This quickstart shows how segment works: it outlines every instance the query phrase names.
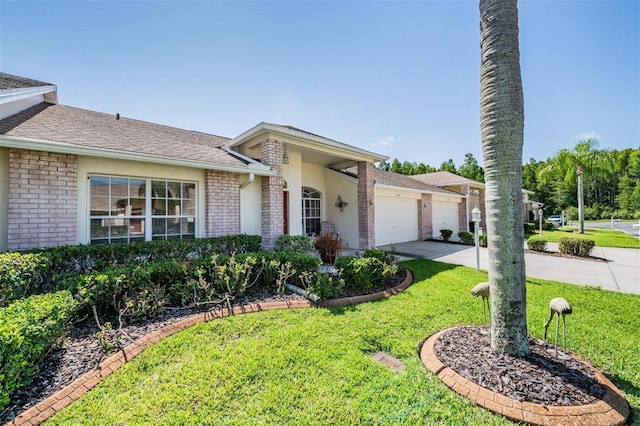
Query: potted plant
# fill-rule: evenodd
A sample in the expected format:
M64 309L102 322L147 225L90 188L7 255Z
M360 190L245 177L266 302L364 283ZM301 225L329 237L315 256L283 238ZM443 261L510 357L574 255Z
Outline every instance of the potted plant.
M330 233L326 233L324 234L320 234L315 237L313 244L314 247L318 252L320 256L323 263L333 263L341 250L341 243L339 238L337 235Z

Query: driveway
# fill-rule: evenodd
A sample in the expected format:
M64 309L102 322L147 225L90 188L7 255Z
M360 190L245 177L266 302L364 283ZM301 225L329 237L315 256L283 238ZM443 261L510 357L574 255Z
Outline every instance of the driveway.
M563 257L525 252L526 276L587 286L594 286L609 290L627 293L640 294L640 250L619 248L595 247L591 255L604 260L598 261ZM423 258L472 267L476 266L475 247L429 241L414 241L377 247L382 250L389 251L395 250L400 259ZM480 247L479 251L480 257L480 269L488 270L488 249ZM557 244L549 243L548 250L557 252Z

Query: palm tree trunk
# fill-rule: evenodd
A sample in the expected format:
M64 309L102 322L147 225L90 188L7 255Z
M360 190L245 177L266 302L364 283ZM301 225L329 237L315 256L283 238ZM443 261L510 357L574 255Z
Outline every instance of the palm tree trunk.
M578 202L579 224L579 233L582 234L584 233L584 211L583 188L583 171L581 166L577 166L577 192Z
M481 46L481 126L483 155L485 171L487 225L489 260L489 276L491 300L491 346L498 351L518 356L524 356L530 353L526 320L526 291L525 280L522 184L522 154L524 119L524 107L519 58L517 0L480 0Z

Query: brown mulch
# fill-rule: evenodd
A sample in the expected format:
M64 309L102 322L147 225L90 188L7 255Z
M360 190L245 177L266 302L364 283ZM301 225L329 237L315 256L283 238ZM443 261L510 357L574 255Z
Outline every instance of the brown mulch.
M533 254L537 254L557 257L561 257L582 260L587 260L599 262L608 262L608 260L604 258L593 256L584 257L567 255L568 254L563 254L559 252L551 251L544 251L544 252L527 249L525 249L525 253Z
M557 357L553 345L541 339L530 339L531 354L523 359L494 351L490 346L488 327L466 326L448 330L438 339L434 346L435 354L442 363L470 381L484 388L519 401L555 406L577 406L595 403L603 397L606 389L595 377L595 370L576 357L563 353L559 347ZM487 334L480 333L483 329Z

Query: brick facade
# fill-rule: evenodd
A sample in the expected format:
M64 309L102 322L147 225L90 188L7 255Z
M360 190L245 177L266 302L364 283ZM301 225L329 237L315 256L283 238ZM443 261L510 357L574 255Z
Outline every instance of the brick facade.
M359 162L357 166L358 180L358 213L359 235L359 248L363 249L375 247L375 220L374 191L373 163L369 162Z
M432 194L421 194L421 199L419 203L418 221L419 231L419 240L424 240L433 238L433 215Z
M210 170L205 170L205 237L213 237L229 235L235 235L240 233L240 199L239 174Z
M284 219L283 190L284 181L283 176L283 165L282 161L284 150L284 146L282 142L274 140L268 139L261 142L261 162L270 167L276 171L276 176L262 177L262 188L261 222L262 244L263 248L270 249L274 248L277 237L282 234Z
M76 225L77 221L77 175L78 163L75 155L16 149L9 149L9 192L8 215L8 250L50 247L77 243Z
M458 205L458 216L459 232L469 231L470 214L467 209L473 208L469 206L469 197L471 193L470 186L468 185L461 186L461 191L467 198L463 199Z

